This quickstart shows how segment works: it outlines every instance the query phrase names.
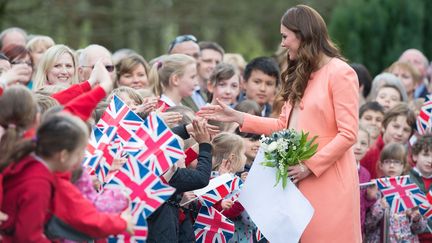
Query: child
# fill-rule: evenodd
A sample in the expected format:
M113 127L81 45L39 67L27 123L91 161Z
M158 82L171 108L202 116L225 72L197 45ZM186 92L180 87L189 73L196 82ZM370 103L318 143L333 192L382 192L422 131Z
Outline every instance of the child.
M242 138L238 135L226 132L222 132L215 136L212 141L213 151L213 162L212 169L216 174L220 175L226 173L230 173L232 174L243 171L246 161L245 151L245 147Z
M365 242L419 242L417 234L425 230L427 222L419 213L418 209L409 209L400 213L396 213L390 212L389 206L385 199L383 198L377 200L368 213L366 217L365 226L366 235ZM379 164L378 164L385 177L394 177L403 175L408 166L406 159L406 150L402 144L394 143L389 143L384 148L380 156ZM387 232L387 234L383 236L382 232ZM383 241L379 240L384 239Z
M47 221L50 212L54 207L52 199L55 191L55 179L54 172L61 172L68 171L82 161L84 149L87 143L87 129L84 123L77 118L70 116L53 116L42 123L37 132L37 139L24 142L19 145L14 144L12 152L5 160L8 165L3 171L4 177L3 185L4 189L4 204L1 210L10 216L7 221L1 225L3 239L7 242L49 242L44 233L44 225Z
M240 131L239 127L235 130L235 134L239 135L243 140L245 146L245 150L246 162L244 168L244 169L240 175L244 180L243 176L242 176L244 172L248 173L250 169L259 149L260 145L260 135L255 134L251 133L246 133L240 132Z
M271 104L274 97L276 93L276 89L278 85L280 77L280 72L277 64L272 58L266 57L258 57L249 62L246 66L244 73L244 89L245 91L244 96L239 98L239 102L244 99L248 99L256 101L259 105L261 110L261 115L268 117L271 113Z
M370 173L364 167L360 165L360 161L366 153L369 147L369 134L364 128L360 127L359 128L356 144L353 146L354 154L356 159L359 177L359 183L364 183L370 181ZM375 201L376 198L367 193L372 190L369 190L361 187L360 192L360 205L361 221L362 231L364 234L364 224L366 212L369 208Z
M160 96L160 100L158 104L158 107L165 105L165 109L174 106L180 105L182 98L191 96L195 88L198 84L196 62L194 58L183 54L172 54L159 61L158 66L158 79L155 79L155 94Z
M237 97L240 92L240 77L236 72L234 66L224 63L219 63L215 68L210 76L209 82L207 84L207 88L211 95L209 98L210 104L216 105L218 100L228 105L233 106L236 102Z
M378 177L382 174L379 167L377 169L377 162L379 159L380 153L384 146L385 145L392 142L398 143L403 145L407 144L408 141L413 131L413 127L415 123L415 117L414 112L410 110L406 104L398 104L387 112L384 117L383 124L383 131L382 135L378 137L377 141L372 145L366 154L361 161L361 165L367 169L371 175L372 180L373 179Z
M212 143L214 147L214 159L216 167L219 164L218 174L229 173L236 173L243 172L244 170L247 158L246 153L246 147L242 138L237 135L229 133L221 133L215 137ZM250 219L240 202L229 199L223 199L214 205L214 208L233 221L235 225L235 230L234 235L230 242L249 242L253 241L254 233L256 226ZM240 155L239 151L244 152ZM246 179L245 175L242 179Z
M384 110L382 106L377 102L368 102L366 103L360 107L359 112L359 120L360 126L363 126L368 132L370 136L370 140L369 144L374 144L380 134L382 130L382 122L384 118Z
M432 189L432 134L426 134L428 135L419 136L416 142L412 148L412 155L415 166L410 172L410 179L415 183L416 183L420 190L426 194ZM425 231L428 232L419 235L420 242L432 242L432 236L431 232ZM432 221L428 221L429 228L432 228Z

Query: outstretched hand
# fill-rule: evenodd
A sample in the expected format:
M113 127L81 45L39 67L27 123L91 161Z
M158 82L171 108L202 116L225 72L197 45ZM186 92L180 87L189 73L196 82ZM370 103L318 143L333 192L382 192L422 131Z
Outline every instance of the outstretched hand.
M135 224L134 224L132 216L129 208L126 209L126 210L121 213L120 217L124 220L126 221L127 225L126 230L129 234L133 235L134 234L134 230Z
M243 113L235 110L230 107L222 102L218 99L216 99L218 105L208 105L201 108L196 114L197 115L206 119L219 121L224 122L236 122L241 125L243 122Z

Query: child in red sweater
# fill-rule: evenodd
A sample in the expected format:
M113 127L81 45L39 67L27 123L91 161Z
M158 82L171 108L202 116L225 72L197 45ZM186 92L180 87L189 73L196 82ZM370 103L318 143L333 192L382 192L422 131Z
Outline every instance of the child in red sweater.
M415 162L415 166L410 172L410 177L413 182L426 194L432 189L432 134L428 134L419 137L414 145L413 144L412 151L413 161ZM420 242L432 242L432 232L426 232L419 235ZM429 228L432 228L432 222L428 219L428 224Z
M17 145L12 147L12 153L6 158L5 162L7 166L3 171L3 183L4 195L2 209L9 217L1 226L3 240L6 242L51 242L44 234L44 225L49 218L50 212L54 206L52 200L55 190L55 180L54 172L61 172L68 171L82 161L84 149L87 143L87 129L84 123L77 118L71 116L64 115L60 116L53 116L45 120L38 129L37 134L37 139L22 141Z

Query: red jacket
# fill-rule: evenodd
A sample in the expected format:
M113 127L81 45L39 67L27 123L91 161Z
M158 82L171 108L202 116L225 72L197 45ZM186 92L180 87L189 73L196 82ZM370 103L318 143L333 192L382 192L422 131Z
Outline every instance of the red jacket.
M76 97L91 90L91 86L89 82L87 81L81 83L72 85L66 89L52 95L52 98L56 99L61 105L64 105Z
M379 169L377 164L379 160L380 156L380 154L384 146L385 145L381 134L377 139L375 143L371 146L363 158L363 159L360 160L360 164L369 171L371 178L371 179L375 179L381 176L382 174L381 170Z
M104 213L98 212L93 203L86 199L79 190L79 189L70 182L70 173L56 173L56 181L57 189L54 198L54 204L53 213L55 217L71 228L93 238L105 238L110 235L114 235L122 233L125 231L127 226L125 221L117 214Z
M44 234L44 224L48 221L53 204L53 197L55 185L55 178L52 172L49 171L47 167L32 156L26 156L22 160L7 167L2 173L4 177L3 182L3 204L0 210L8 215L8 219L0 225L2 232L3 242L50 242Z

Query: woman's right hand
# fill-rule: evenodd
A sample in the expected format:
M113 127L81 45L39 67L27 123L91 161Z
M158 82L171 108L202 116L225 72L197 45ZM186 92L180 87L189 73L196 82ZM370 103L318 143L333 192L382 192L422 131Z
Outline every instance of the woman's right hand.
M201 108L196 114L199 116L209 120L214 120L224 122L235 122L241 125L243 124L244 113L235 110L230 107L222 102L218 99L216 99L218 105L208 105Z

